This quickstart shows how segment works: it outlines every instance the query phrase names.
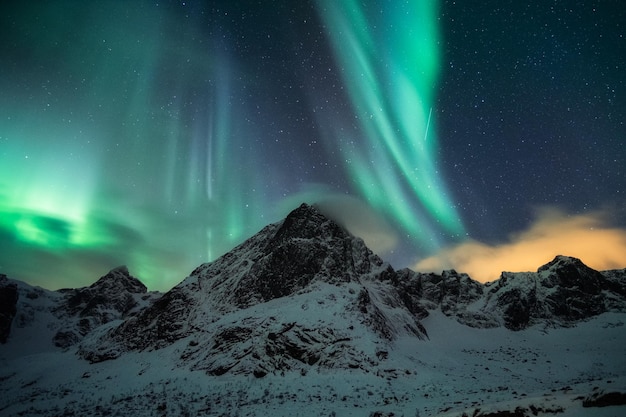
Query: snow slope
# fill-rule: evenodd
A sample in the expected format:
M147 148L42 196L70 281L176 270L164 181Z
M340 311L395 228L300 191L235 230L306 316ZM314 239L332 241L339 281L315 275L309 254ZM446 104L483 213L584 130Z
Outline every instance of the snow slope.
M297 413L304 416L334 415L367 416L377 411L408 416L462 415L514 409L521 407L557 411L564 416L587 415L620 416L626 411L625 406L588 409L582 409L582 400L597 392L626 392L625 313L607 313L573 327L547 330L535 327L514 333L502 327L481 329L464 326L439 312L433 312L425 321L431 338L426 342L410 337L400 338L387 347L388 357L372 365L369 372L351 368L332 369L314 368L304 373L302 369L258 378L250 374L210 376L203 370L191 370L174 359L186 350L185 344L179 343L157 351L127 353L116 360L92 364L77 358L75 350L55 350L8 358L4 354L0 362L0 416L32 415L205 415L209 416L230 415L249 416L266 415L289 416ZM364 332L359 341L362 351L372 353L381 346ZM299 309L295 299L291 309Z

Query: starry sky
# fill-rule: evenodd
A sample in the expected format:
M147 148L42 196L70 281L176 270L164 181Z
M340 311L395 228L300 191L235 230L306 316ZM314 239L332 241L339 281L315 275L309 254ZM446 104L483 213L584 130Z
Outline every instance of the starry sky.
M303 202L316 203L396 268L411 267L423 272L454 268L482 281L496 279L501 271L533 270L558 254L577 256L596 269L626 268L626 12L620 0L582 1L319 0L103 1L36 0L28 2L2 2L0 9L0 273L51 289L88 285L112 268L124 264L152 290L169 290L200 264L217 258Z

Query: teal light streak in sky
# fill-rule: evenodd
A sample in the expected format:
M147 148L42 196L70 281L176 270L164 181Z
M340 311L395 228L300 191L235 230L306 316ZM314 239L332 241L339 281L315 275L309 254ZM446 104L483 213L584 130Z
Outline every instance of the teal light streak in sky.
M417 0L402 2L378 2L370 4L371 10L358 1L317 0L318 9L326 26L338 66L352 103L361 135L349 134L336 128L330 141L340 140L346 168L363 196L367 201L394 219L411 235L434 248L438 239L439 228L452 235L462 235L464 228L437 170L436 135L432 118L433 97L439 71L439 36L437 24L437 1Z

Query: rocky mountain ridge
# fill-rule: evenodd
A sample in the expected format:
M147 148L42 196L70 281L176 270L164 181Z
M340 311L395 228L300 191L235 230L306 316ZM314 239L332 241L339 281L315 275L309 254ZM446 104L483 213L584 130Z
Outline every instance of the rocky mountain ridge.
M468 275L451 270L438 274L426 274L404 269L396 271L367 248L362 240L353 236L314 207L304 204L278 223L270 225L216 261L199 266L183 281L165 294L151 293L123 267L116 268L87 288L52 292L4 278L0 278L0 341L11 345L13 334L25 331L38 313L49 315L46 333L56 348L76 350L80 357L92 363L115 359L128 353L156 351L171 347L177 356L172 359L191 369L201 370L211 375L250 374L259 377L275 373L343 368L378 373L388 371L395 340L409 337L428 344L429 330L422 322L436 310L464 325L479 328L503 327L515 331L533 326L566 327L606 312L626 312L626 270L597 272L575 258L559 256L535 272L503 273L499 280L485 285L473 280Z
M261 375L292 370L305 372L309 367L369 369L376 362L377 352L388 350L384 346L397 335L409 335L425 339L426 333L417 316L405 307L398 292L385 277L396 272L369 250L363 242L310 206L303 205L287 216L284 221L267 227L251 238L214 262L202 265L178 285L136 316L126 320L117 327L81 344L79 354L91 362L113 359L128 351L156 350L180 342L184 345L180 359L194 369L204 369L208 374L218 375L228 372ZM359 341L360 333L376 332L380 346L364 350Z

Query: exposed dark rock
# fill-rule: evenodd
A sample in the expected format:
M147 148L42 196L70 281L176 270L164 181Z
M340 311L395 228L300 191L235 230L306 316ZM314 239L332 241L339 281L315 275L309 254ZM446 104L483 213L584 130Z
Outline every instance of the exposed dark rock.
M18 292L17 285L7 279L6 275L0 273L0 343L6 343L10 334L12 321L16 314L17 310Z
M577 289L586 294L599 294L602 288L602 284L605 279L601 273L586 266L580 259L560 255L555 257L552 261L538 268L539 275L542 276L541 282L544 287L551 288L557 286L570 289Z
M325 239L344 238L348 232L333 221L324 216L319 210L312 206L307 204L301 204L300 206L288 214L268 244L270 250L280 244L295 239L318 239L323 236Z
M194 304L187 293L178 289L173 289L157 299L150 305L138 314L128 318L119 326L110 331L108 337L113 341L120 341L129 350L144 350L150 347L156 349L166 346L189 334L191 330L187 324L187 319L185 312ZM84 357L91 362L99 362L116 358L123 352L110 344L99 344L88 350L83 349L79 350Z
M63 331L61 330L56 333L53 339L55 346L63 348L67 348L75 344L80 341L82 337L72 331Z
M121 266L113 269L89 287L74 289L67 289L59 291L65 295L62 302L52 311L59 317L65 320L69 325L60 329L55 336L53 341L56 346L66 348L78 342L84 336L97 327L111 321L126 318L138 305L138 297L148 292L146 286L137 279L131 276L126 266Z
M567 326L608 311L624 311L626 307L626 270L598 272L586 266L578 259L558 255L553 261L543 266L535 273L517 273L503 272L499 280L489 284L481 284L465 274L460 274L453 270L445 271L441 274L415 272L407 269L399 270L391 280L407 309L420 319L426 317L430 310L438 309L447 316L454 317L461 323L469 326L486 328L502 325L512 330L520 330L539 323L557 326Z
M541 321L555 325L569 325L612 310L624 311L626 299L624 292L626 284L623 279L611 279L599 272L588 267L577 258L557 256L554 260L539 268L537 273L515 273L503 272L500 278L490 289L487 295L487 305L485 310L497 315L501 314L505 326L512 330L520 330Z
M423 285L424 277L428 274L423 274L417 273L408 269L402 269L396 273L392 281L393 284L398 290L399 295L402 301L408 310L419 319L425 318L429 315L427 307L428 304L424 302Z
M459 273L454 270L443 271L441 275L432 273L419 273L406 269L399 270L393 283L398 287L400 295L407 308L420 319L427 317L429 310L440 309L445 315L454 317L460 322L467 325L477 327L493 327L498 325L490 315L477 311L468 311L468 306L482 299L484 292L484 285L470 278L467 274Z
M522 407L518 407L512 411L507 410L497 411L485 413L480 413L476 414L476 417L527 417L526 409Z
M626 405L626 393L620 392L608 392L610 393L598 392L600 393L595 393L583 400L582 406L587 408L592 407L602 407L611 406Z
M146 286L137 279L130 275L126 266L121 266L112 270L89 287L68 291L68 297L65 303L60 309L66 310L69 314L83 317L88 316L100 316L102 320L109 321L104 316L111 310L123 315L129 312L137 303L132 294L142 294L147 292Z
M428 300L437 304L443 313L449 316L454 316L466 309L467 305L480 299L483 294L483 285L471 279L468 275L463 273L459 274L454 270L443 271L441 275L431 274L425 274L423 278L422 289L423 297Z
M325 217L314 207L304 204L290 213L265 244L258 259L252 259L253 263L233 290L234 302L239 308L289 295L304 288L314 281L322 281L332 283L356 281L361 275L372 272L373 268L381 266L383 262L367 248L361 240L352 236L335 222Z

